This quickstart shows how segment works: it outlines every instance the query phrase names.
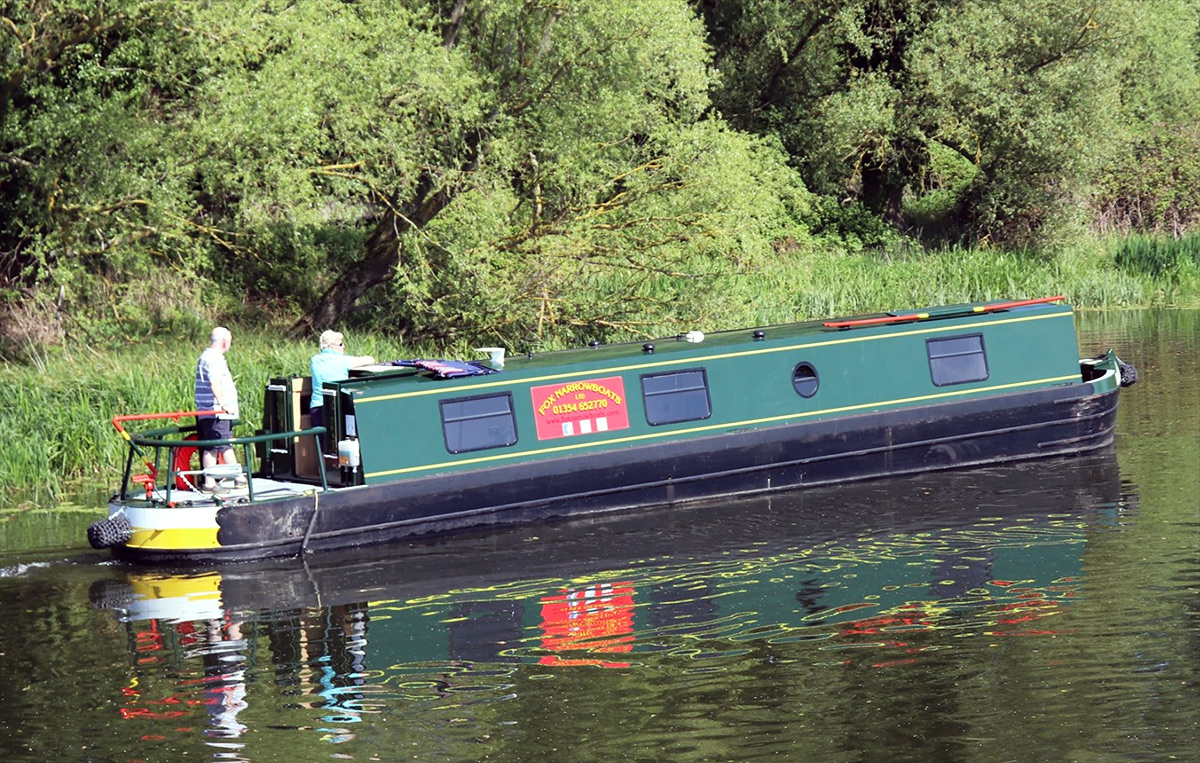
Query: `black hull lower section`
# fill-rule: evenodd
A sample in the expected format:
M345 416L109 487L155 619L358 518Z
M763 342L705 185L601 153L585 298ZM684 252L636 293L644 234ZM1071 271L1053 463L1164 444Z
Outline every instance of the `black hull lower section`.
M206 555L138 552L137 561L159 563L245 560L384 543L414 535L488 526L528 524L560 516L650 507L719 496L789 489L1093 451L1111 444L1114 435L1118 389L1096 394L1089 382L1044 390L704 436L676 442L615 449L577 456L344 489L292 500L226 507L218 514L220 548Z

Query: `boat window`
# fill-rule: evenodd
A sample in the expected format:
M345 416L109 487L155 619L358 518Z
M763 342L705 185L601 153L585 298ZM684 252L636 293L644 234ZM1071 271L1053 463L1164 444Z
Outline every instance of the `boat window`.
M793 386L795 390L801 397L808 398L812 397L817 392L819 385L819 379L815 368L809 363L805 362L801 362L794 368L793 375Z
M513 445L518 440L511 393L441 401L441 412L446 448L452 454Z
M687 371L641 376L643 399L647 422L652 425L658 425L709 418L711 413L705 369L692 369Z
M926 340L932 381L937 386L942 386L984 380L989 376L982 334L967 335Z

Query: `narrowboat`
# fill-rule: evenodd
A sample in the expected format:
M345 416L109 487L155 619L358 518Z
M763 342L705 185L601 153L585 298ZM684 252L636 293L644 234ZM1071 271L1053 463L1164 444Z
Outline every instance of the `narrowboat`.
M1136 380L1136 371L1110 351L1080 359L1072 308L1059 297L960 305L711 333L696 330L663 339L506 357L503 348L485 348L486 360L402 360L355 370L349 378L324 384L326 427L308 425L309 378L271 378L265 389L262 429L227 441L238 450L241 466L196 467L196 426L181 412L119 415L112 421L128 444L122 481L103 518L88 528L89 542L125 560L155 564L190 564L280 557L390 542L413 535L537 522L560 516L611 511L653 511L655 507L719 496L766 492L1095 451L1112 443L1119 389ZM229 487L215 494L196 489L203 476L225 479ZM170 426L131 433L125 426L156 419Z

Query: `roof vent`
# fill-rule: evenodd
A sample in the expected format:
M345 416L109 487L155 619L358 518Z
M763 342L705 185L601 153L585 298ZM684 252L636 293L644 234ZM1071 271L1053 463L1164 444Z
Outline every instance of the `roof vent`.
M473 348L478 352L488 353L489 357L489 362L494 369L498 370L503 368L505 360L505 349L497 347L485 347L481 348Z

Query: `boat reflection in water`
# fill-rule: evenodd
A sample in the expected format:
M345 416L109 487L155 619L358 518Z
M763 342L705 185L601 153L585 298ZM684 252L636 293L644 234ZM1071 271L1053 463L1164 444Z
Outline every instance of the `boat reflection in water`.
M416 542L362 551L178 573L119 567L92 587L92 605L111 610L129 628L131 678L121 713L130 720L169 718L204 724L212 744L238 747L248 702L311 709L314 728L336 743L367 715L413 699L436 703L471 673L572 670L572 666L628 667L686 659L690 670L712 650L728 652L757 641L775 644L809 642L815 659L883 665L919 659L923 649L942 648L928 634L1011 636L1050 633L1080 585L1087 535L1119 512L1120 482L1111 451L1091 456L765 496L540 526L535 540L528 530ZM269 674L271 679L247 686L247 672Z

